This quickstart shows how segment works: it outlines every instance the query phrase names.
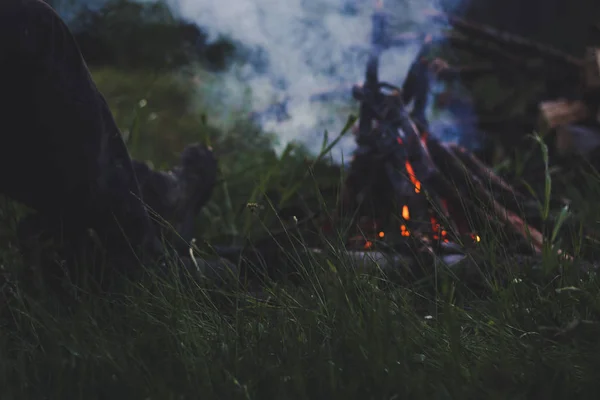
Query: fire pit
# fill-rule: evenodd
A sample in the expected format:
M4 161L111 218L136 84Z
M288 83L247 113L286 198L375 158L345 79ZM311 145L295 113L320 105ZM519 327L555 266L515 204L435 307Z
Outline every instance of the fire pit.
M378 2L372 17L372 35L364 82L351 88L352 97L360 104L359 119L354 131L357 148L348 170L341 199L334 214L318 224L322 229L320 233L331 239L326 244L310 243L312 256L323 254L332 243L339 243L340 232L344 232L344 248L333 250L338 255L348 256L360 266L409 271L414 277L416 265L430 275L439 261L451 266L465 259L476 258L485 262L491 255L514 259L510 264L518 268L526 264L523 260L539 260L550 244L542 233L549 226L537 199L499 176L473 153L460 145L442 142L438 137L435 126L428 121L426 112L436 80L451 81L511 68L526 74L538 74L555 81L570 81L581 66L578 60L533 42L458 19L447 17L457 32L440 35L409 35L391 36L388 30L388 17L382 10L382 3ZM421 46L402 85L396 86L379 79L379 57L388 47L421 40ZM435 50L440 43L453 43L503 61L466 67L453 67L440 58ZM277 270L281 263L272 250L284 247L269 240L256 251L246 253ZM475 112L478 117L475 124L479 129L492 124L507 134L513 129L513 122L504 124ZM552 67L545 71L545 64L532 64L522 57L523 53L534 54L550 60ZM313 95L313 101L323 101L340 94L340 89ZM501 48L487 45L485 40L515 47L520 54L512 55ZM525 120L516 122L522 131L532 132L536 125ZM435 100L440 102L457 103L452 94L446 92ZM479 40L469 40L463 34L477 33ZM554 253L569 258L563 251L554 248ZM432 13L432 18L440 19L440 14ZM290 247L297 249L293 242Z
M473 154L461 146L440 142L433 133L425 116L432 79L435 74L447 77L455 74L446 63L432 55L433 38L426 36L421 50L412 64L401 88L379 80L378 68L380 55L390 44L386 30L386 15L381 11L380 6L372 16L372 47L363 84L354 86L352 90L353 97L360 102L359 122L354 132L358 147L351 162L343 194L343 199L333 223L350 219L354 232L346 246L351 255L359 260L370 259L377 263L394 264L390 259L405 260L399 256L438 255L445 261L454 262L462 259L460 255L483 244L484 240L493 240L506 251L527 255L541 254L544 239L540 231L539 208L532 197L516 189L496 174ZM407 106L412 103L410 113Z

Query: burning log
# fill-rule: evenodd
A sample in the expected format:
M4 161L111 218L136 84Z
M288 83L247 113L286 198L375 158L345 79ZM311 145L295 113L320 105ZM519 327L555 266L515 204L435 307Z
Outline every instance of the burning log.
M463 149L443 144L433 137L425 138L429 156L436 166L436 172L428 179L421 181L415 176L411 162L405 165L405 182L410 182L416 193L411 196L407 193L403 196L395 196L403 199L402 218L404 222L400 226L401 236L409 236L413 234L423 235L434 241L462 240L473 237L473 232L481 232L490 229L499 232L504 229L509 229L516 237L520 238L521 244L531 244L533 252L539 253L544 239L540 232L526 223L517 213L524 211L522 201L526 204L524 196L498 177L471 154L465 153ZM432 224L428 227L411 225L411 218L417 213L421 214L420 221L424 220L423 214L428 214ZM376 196L394 198L391 186L387 192L379 192ZM482 177L486 177L487 181L501 193L493 193ZM496 198L512 199L503 204ZM430 207L430 201L437 202L437 206ZM378 179L385 180L387 176L382 174ZM349 190L354 191L355 187L349 186ZM385 219L381 214L378 219ZM355 163L354 168L361 167Z
M342 199L333 221L327 220L321 234L333 233L333 223L350 220L350 230L345 223L340 231L349 233L344 255L354 260L359 268L388 268L418 276L412 264L432 265L440 259L450 264L465 258L465 253L485 240L487 231L503 253L540 255L545 241L539 225L539 208L528 194L520 192L467 150L458 146L441 143L434 135L425 116L433 75L445 81L518 68L538 71L545 66L529 64L525 56L514 56L502 48L507 45L527 49L536 55L558 61L559 68L581 72L579 60L520 38L488 31L487 27L451 20L462 32L473 33L483 39L472 41L459 34L448 35L454 44L493 55L497 62L455 68L436 56L433 47L448 38L415 35L386 39L386 16L378 10L372 17L373 26L370 52L363 85L354 85L350 95L360 102L359 123L355 133L357 148L344 185ZM401 88L380 81L378 72L379 56L386 48L410 40L422 40L422 47L412 64ZM545 124L552 129L568 127L591 114L583 101L545 102L540 108ZM489 113L487 117L479 115L475 121L480 127L486 124L507 136L516 124L515 120ZM533 116L528 114L520 122L519 131L530 133L539 114L533 109ZM344 87L313 95L313 100L321 100L348 93ZM575 148L573 141L566 141L564 133L559 133L559 138ZM323 249L310 250L315 254L322 254ZM485 39L495 43L496 47L485 44ZM273 261L265 264L278 264L277 257L272 257ZM588 146L596 143L589 139ZM474 121L462 121L471 125Z
M345 189L345 210L358 210L358 217L371 216L372 229L366 230L359 226L365 249L372 250L376 242L386 239L394 231L407 241L423 241L442 244L461 243L465 246L480 240L478 233L491 228L496 232L510 232L510 244L521 244L534 253L540 253L544 241L542 234L518 215L525 210L531 214L538 214L529 203L530 198L515 189L465 149L440 143L430 132L425 115L432 70L448 71L448 66L441 60L431 57L432 37L426 37L420 51L411 66L401 90L379 81L377 69L382 39L375 34L386 31L380 25L386 23L382 14L373 17L374 26L373 51L367 67L365 84L354 88L353 95L361 104L357 141L359 148L351 166ZM413 106L409 114L404 107L411 102ZM382 89L392 89L392 94L387 93Z

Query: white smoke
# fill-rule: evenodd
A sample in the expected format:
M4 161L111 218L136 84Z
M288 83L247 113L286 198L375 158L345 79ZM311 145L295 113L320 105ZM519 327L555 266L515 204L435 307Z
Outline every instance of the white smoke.
M281 121L274 119L261 121L263 128L278 135L281 148L290 141L299 141L315 152L319 150L325 129L333 137L341 130L352 107L348 103L322 102L310 101L310 96L328 89L345 86L350 90L350 86L363 80L371 29L371 16L374 10L374 0L170 0L169 3L180 16L197 23L215 39L220 35L225 35L250 47L264 49L268 59L267 68L248 65L236 66L220 78L219 98L226 102L223 108L245 112L251 109L259 111L287 97L289 119ZM424 11L432 8L434 0L388 0L384 7L393 17L392 22L397 31L416 31L433 33L441 27L427 24ZM416 44L387 50L382 57L380 65L380 78L399 86L419 48ZM333 153L336 160L348 159L354 147L353 138L349 134Z

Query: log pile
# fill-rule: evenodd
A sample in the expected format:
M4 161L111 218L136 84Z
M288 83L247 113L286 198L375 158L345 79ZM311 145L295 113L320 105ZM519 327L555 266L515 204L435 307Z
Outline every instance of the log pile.
M577 93L574 99L566 99L562 98L545 101L540 104L540 130L555 134L555 144L558 154L562 156L569 156L574 155L581 156L590 160L593 153L600 148L600 48L589 47L582 63L581 74L581 79Z
M358 148L350 165L339 216L354 221L354 234L348 242L348 249L357 254L367 254L371 251L392 248L405 256L426 257L439 256L457 260L456 254L493 242L504 251L522 254L541 255L545 240L539 225L539 209L529 194L520 192L496 174L473 154L461 146L441 142L430 129L425 113L428 103L432 69L439 74L457 75L444 61L430 55L431 48L435 43L431 37L424 38L422 48L412 64L401 88L379 81L377 69L381 38L374 37L372 41L375 49L367 65L365 83L352 89L354 98L360 102L359 124L355 132ZM375 14L373 24L384 24L385 19ZM386 31L380 27L373 32Z
M536 131L555 134L559 154L577 153L587 156L595 148L600 148L600 123L597 118L600 107L600 50L589 50L585 60L565 54L553 48L462 19L436 13L431 18L440 18L452 25L453 31L436 35L405 34L389 38L385 34L386 16L379 10L374 13L370 56L363 84L352 87L352 97L360 103L359 124L355 128L357 148L344 185L342 200L332 221L329 217L325 224L328 228L343 220L343 227L351 227L346 246L347 254L361 262L368 259L381 266L394 267L423 257L427 260L437 257L454 263L479 246L495 248L504 254L539 256L546 246L539 204L529 193L521 191L497 175L475 155L460 145L444 143L437 138L426 117L432 78L445 81L466 80L493 73L504 77L514 75L543 80L547 88L543 101L517 116L497 111L487 114L474 103L476 121L481 131L506 137L509 141ZM401 87L380 81L378 73L379 56L388 47L421 42L421 49L415 58ZM441 43L482 55L488 61L471 65L451 66L435 50ZM319 101L347 93L347 87L316 94L314 100ZM448 107L465 100L446 92L444 98L438 97ZM514 96L506 99L508 106L521 96L517 85ZM557 254L567 255L558 248Z
M480 73L490 72L501 73L501 70L512 70L514 74L520 74L545 83L546 87L544 98L538 105L538 115L534 121L533 114L526 124L509 124L512 128L523 127L522 134L527 134L534 130L542 134L554 134L557 153L562 156L575 155L590 158L594 151L600 149L600 48L596 46L589 46L584 57L578 58L546 45L507 33L496 30L491 27L446 14L432 13L432 18L449 23L453 29L452 35L456 37L448 42L455 48L469 49L471 52L480 54L493 62L485 69L479 69ZM444 80L453 77L457 73L446 73L439 76ZM506 134L506 124L498 124L499 133ZM490 126L480 126L486 131L491 131ZM458 36L463 40L455 40ZM463 74L460 79L466 79Z

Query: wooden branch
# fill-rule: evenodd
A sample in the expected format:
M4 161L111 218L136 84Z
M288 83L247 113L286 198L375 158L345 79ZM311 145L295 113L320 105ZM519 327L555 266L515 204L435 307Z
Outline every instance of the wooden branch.
M519 210L522 208L526 207L527 197L522 193L518 192L509 184L481 161L471 152L460 146L449 144L448 147L465 165L465 166L483 182L490 184L492 190L499 192L503 200L510 202L513 210Z
M450 179L458 183L455 189L463 202L469 206L469 209L480 214L489 216L488 222L499 221L506 227L523 239L524 243L531 244L532 250L536 253L540 253L542 248L543 240L543 236L538 230L531 226L527 226L524 220L517 215L500 204L486 188L479 177L471 172L467 167L450 148L431 138L427 142L433 157L440 166L440 170ZM475 200L480 201L479 205Z
M476 186L478 194L487 198L487 199L492 205L494 210L494 214L506 223L506 225L513 229L515 233L521 235L526 241L531 243L532 248L536 254L541 254L544 241L543 235L536 229L526 224L523 219L516 215L516 214L509 211L492 198L487 191L486 192L480 184Z
M590 116L590 111L587 105L581 101L565 100L544 101L539 105L541 117L541 121L544 129L554 129L560 126L583 120Z
M494 229L500 231L503 225L499 219L489 215L488 211L480 206L476 201L472 187L473 183L466 167L449 151L447 147L434 138L428 136L427 141L427 145L435 162L440 172L432 184L438 192L442 194L449 203L452 218L455 219L459 226L477 224L473 217L476 216L480 221L484 221L490 225ZM483 226L474 226L474 230L483 230ZM461 231L460 234L466 234L466 231ZM473 215L467 215L467 210Z

